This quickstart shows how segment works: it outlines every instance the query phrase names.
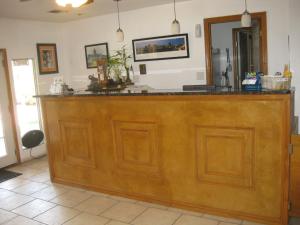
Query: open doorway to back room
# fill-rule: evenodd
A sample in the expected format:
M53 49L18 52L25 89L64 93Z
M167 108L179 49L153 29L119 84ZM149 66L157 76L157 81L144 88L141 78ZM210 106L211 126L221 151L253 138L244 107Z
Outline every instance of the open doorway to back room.
M21 137L29 131L34 130L42 130L40 111L38 100L33 96L37 95L37 87L36 83L35 74L34 61L31 59L15 59L17 60L12 60L13 76L14 89L16 109L17 111L17 119L19 128L19 132Z

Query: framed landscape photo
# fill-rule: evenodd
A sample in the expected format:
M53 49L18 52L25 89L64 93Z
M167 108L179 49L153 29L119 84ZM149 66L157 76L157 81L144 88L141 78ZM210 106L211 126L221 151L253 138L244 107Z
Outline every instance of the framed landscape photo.
M179 35L175 35L155 37L150 38L138 39L132 41L133 45L134 60L135 62L144 61L163 60L174 59L185 58L189 58L189 47L188 34L181 34Z
M37 46L38 60L39 70L40 74L51 74L58 73L59 71L58 66L57 53L56 44L46 44L38 43Z
M97 63L98 61L103 59L108 60L108 43L99 43L101 44L86 45L85 48L86 62L87 68L97 68Z

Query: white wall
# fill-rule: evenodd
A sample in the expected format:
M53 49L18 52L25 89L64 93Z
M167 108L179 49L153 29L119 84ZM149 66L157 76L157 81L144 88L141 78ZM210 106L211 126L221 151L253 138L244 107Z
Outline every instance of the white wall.
M49 89L49 85L52 81L53 77L57 76L61 76L66 73L68 67L65 67L63 61L64 57L63 56L62 41L63 39L60 24L48 23L29 21L13 20L0 18L0 28L1 32L0 37L0 48L7 49L10 74L12 74L11 60L14 59L31 58L35 59L37 72L37 77L39 89L40 93L47 93ZM38 75L37 53L36 46L37 43L56 43L57 45L58 57L60 69L60 73L52 75ZM34 154L38 155L46 153L45 146L41 146L40 148L34 150ZM21 158L23 160L29 159L29 153L21 150ZM21 149L21 143L19 143L19 148ZM12 79L11 81L12 85L13 83Z
M299 24L300 18L300 1L298 0L290 0L290 31L291 53L291 70L292 70L294 74L293 79L293 86L295 86L297 90L295 95L296 101L296 105L295 103L296 109L296 113L299 117L300 113L300 28ZM299 126L300 128L300 123Z
M149 75L140 77L138 84L147 84L156 88L181 88L183 84L196 84L205 83L204 74L200 80L198 72L205 72L205 61L204 38L195 38L194 35L195 24L199 23L203 25L203 18L211 17L238 14L243 11L243 1L229 0L193 0L188 2L178 3L178 19L180 20L182 28L182 33L189 33L190 37L190 46L191 58L187 59L160 61L146 62ZM67 81L76 88L85 88L88 82L87 77L88 75L96 72L96 70L87 70L85 64L84 45L103 42L108 42L110 51L119 48L122 44L115 43L115 31L117 27L116 20L116 14L101 16L64 24L64 31L65 41L64 46L67 46L68 55L65 61L69 61L70 71ZM287 1L277 0L262 1L260 0L252 0L249 4L250 12L267 11L268 17L269 69L270 74L278 71L282 71L284 65L288 60L287 42L288 30L288 14L289 6ZM131 40L138 38L166 35L170 34L170 24L173 19L172 4L159 6L121 13L121 17L122 27L125 32L126 38L124 43L131 49ZM138 70L138 63L133 67Z
M117 18L115 14L97 17L80 21L73 22L65 24L66 45L68 46L70 65L70 75L69 80L74 87L78 88L87 86L87 75L97 72L92 69L87 70L85 64L84 45L105 42L109 42L109 47L111 54L115 50L126 44L132 54L132 39L156 36L166 35L170 34L171 23L173 19L172 14L172 8L170 4L161 6L148 8L121 13L121 18L122 28L125 32L125 42L120 44L115 42L115 32L117 28L116 19ZM147 62L147 70L150 75L145 76L141 76L139 84L147 84L156 88L174 88L181 87L182 84L195 84L201 82L196 79L196 71L204 71L204 50L201 45L202 39L198 39L194 38L194 28L195 24L201 22L196 20L194 16L190 16L190 12L193 12L193 4L189 3L182 3L178 4L179 12L179 18L186 18L180 20L182 27L182 32L190 34L190 52L191 58L187 59ZM138 64L136 64L135 69L138 73Z
M39 91L42 93L48 92L49 82L52 82L53 76L61 76L67 72L68 66L63 66L65 65L63 56L64 52L62 44L63 38L61 30L62 28L61 24L54 23L50 23L31 21L27 21L7 19L0 18L0 27L1 31L0 40L0 48L6 48L8 53L8 58L9 62L13 59L31 58L35 59L36 64L37 74L38 74L37 54L36 45L38 43L57 43L57 48L60 74L44 75L38 75L37 77L39 85ZM11 64L10 66L10 73L11 71Z

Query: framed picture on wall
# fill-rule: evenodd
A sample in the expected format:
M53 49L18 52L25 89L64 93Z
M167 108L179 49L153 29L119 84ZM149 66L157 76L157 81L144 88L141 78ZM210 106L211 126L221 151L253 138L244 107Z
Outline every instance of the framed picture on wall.
M100 60L104 59L108 60L108 53L109 55L108 48L108 43L99 43L101 44L86 45L85 48L86 62L87 68L97 68L97 62Z
M59 71L58 66L57 53L56 44L40 43L36 45L38 46L37 47L38 60L39 70L40 74L51 74L58 73Z
M180 35L175 35L155 37L150 38L138 39L132 41L133 45L133 49L134 59L135 62L143 61L164 60L184 58L189 58L189 47L188 34L178 34Z

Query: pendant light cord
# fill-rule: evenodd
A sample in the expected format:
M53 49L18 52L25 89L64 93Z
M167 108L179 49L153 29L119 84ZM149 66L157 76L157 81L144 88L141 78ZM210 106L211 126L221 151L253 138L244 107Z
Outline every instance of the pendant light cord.
M176 0L174 0L174 9L175 21L177 21L177 17L176 8Z
M120 23L120 18L119 5L119 0L117 0L117 4L118 16L118 20L119 30L121 28Z
M248 11L247 4L247 0L245 0L245 10Z

